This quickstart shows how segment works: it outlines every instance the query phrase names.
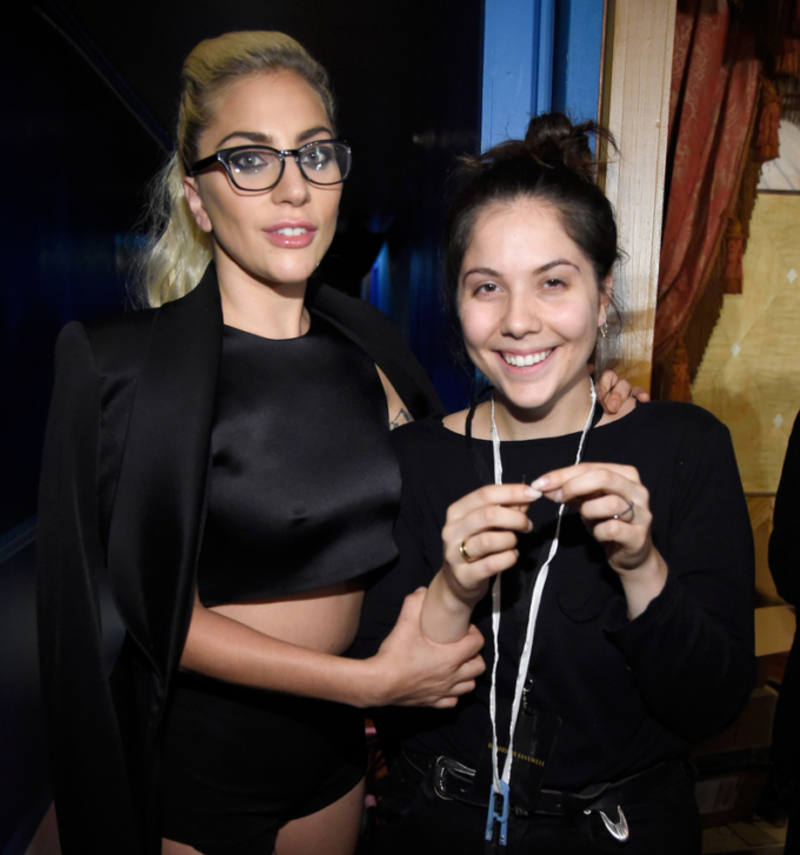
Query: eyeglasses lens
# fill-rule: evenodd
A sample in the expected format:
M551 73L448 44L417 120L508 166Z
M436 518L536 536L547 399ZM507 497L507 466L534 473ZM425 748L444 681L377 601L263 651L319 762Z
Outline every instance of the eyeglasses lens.
M299 165L304 175L310 182L323 185L335 184L344 180L349 170L349 152L346 145L336 142L330 143L315 143L307 147L300 149Z
M316 142L298 149L298 164L305 178L312 183L322 185L330 185L342 182L347 176L350 166L350 153L346 144L335 142ZM257 146L252 148L241 148L231 153L227 158L235 183L241 188L247 190L266 190L275 185L281 175L281 159L278 153L266 148Z
M250 149L241 149L229 155L229 164L236 183L242 188L248 190L255 190L266 189L277 182L281 172L281 161L278 154L263 148L254 148Z

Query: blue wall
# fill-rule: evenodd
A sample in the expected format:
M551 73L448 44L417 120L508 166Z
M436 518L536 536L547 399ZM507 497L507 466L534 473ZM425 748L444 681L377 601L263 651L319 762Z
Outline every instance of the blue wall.
M481 146L485 149L505 139L523 137L531 116L552 110L564 111L574 120L597 119L603 27L604 0L485 0L485 13Z

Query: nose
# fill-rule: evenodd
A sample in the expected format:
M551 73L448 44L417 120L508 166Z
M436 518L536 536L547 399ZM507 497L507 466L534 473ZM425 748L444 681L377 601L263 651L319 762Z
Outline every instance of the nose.
M527 334L540 332L542 328L542 322L536 304L535 298L524 291L521 292L511 288L507 297L501 325L502 333L516 339L523 339Z
M304 177L294 157L286 156L283 174L277 185L273 189L272 196L274 203L288 203L294 206L302 205L310 199L309 183Z

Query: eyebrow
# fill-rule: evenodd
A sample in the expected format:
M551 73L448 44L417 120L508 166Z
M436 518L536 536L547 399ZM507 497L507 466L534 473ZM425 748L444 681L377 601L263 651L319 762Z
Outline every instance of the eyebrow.
M272 135L259 132L245 131L236 131L229 134L219 141L216 147L218 149L222 147L225 143L234 138L242 138L248 140L252 143L273 146L274 144L274 138ZM316 139L321 133L328 134L332 139L333 133L329 127L323 126L317 126L304 131L297 136L297 142L301 144Z
M563 265L567 265L577 270L581 270L576 264L566 259L556 259L537 268L532 271L532 275L540 275L554 268ZM478 274L498 277L502 274L492 268L484 267L475 267L465 272L462 279L464 279L473 274Z

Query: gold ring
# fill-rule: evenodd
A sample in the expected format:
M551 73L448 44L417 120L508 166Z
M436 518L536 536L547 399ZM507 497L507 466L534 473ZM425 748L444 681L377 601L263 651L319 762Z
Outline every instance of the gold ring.
M633 502L620 496L627 504L629 506L621 513L613 515L612 519L616 520L620 520L633 523L635 516L635 506ZM630 517L628 520L624 518L630 513Z
M466 541L462 541L459 547L459 552L462 558L469 564L473 559L470 555L466 547Z

